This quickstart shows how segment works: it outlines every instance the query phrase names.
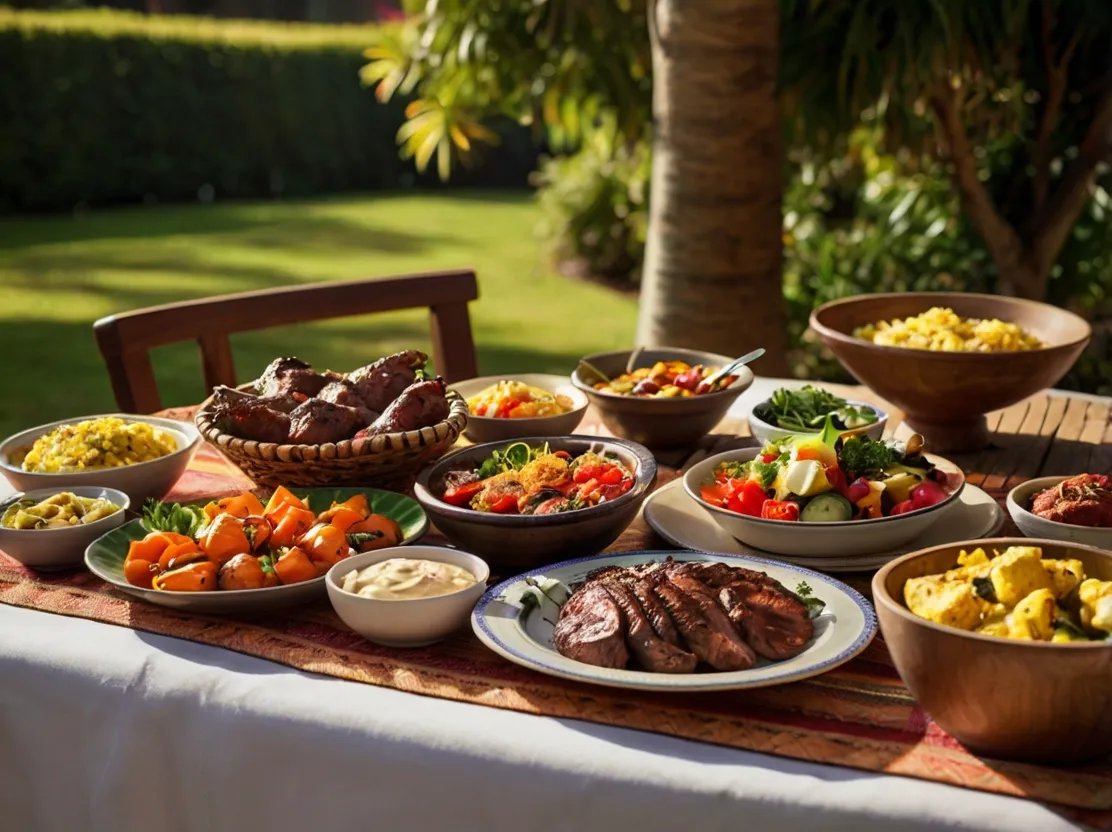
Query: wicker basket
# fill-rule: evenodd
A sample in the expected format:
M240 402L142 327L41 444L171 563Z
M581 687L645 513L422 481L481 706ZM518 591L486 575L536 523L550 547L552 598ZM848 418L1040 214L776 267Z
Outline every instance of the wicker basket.
M280 485L306 487L343 486L372 486L405 490L423 467L444 455L464 431L469 410L465 400L449 390L448 397L450 411L447 419L432 426L405 432L376 435L362 439L315 445L268 443L242 439L220 431L210 420L206 401L195 415L194 421L202 436L259 486L276 487Z

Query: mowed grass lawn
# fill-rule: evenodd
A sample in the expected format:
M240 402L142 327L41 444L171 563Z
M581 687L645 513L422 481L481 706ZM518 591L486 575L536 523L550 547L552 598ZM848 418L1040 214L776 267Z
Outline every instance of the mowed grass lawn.
M108 314L180 300L277 286L461 267L476 269L481 298L470 306L481 372L570 372L580 355L631 344L637 301L602 288L555 275L543 264L532 232L538 216L530 194L480 193L369 195L299 201L146 207L97 211L79 218L65 216L0 219L0 350L5 357L0 407L0 436L47 421L108 411L115 407L109 381L93 337L92 322ZM407 312L345 318L232 336L239 381L251 380L274 357L293 354L321 367L347 371L403 347L429 348L428 313ZM165 406L199 402L205 395L197 347L190 342L156 349L152 357Z

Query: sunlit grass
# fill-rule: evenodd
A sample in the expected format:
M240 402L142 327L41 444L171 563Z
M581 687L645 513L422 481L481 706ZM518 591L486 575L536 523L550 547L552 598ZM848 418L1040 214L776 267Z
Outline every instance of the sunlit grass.
M283 285L465 267L477 270L481 298L470 307L482 373L534 371L569 372L580 355L630 344L637 302L601 288L554 275L540 260L532 232L538 216L529 194L455 193L450 195L380 195L272 203L250 203L117 209L79 217L36 217L0 220L0 349L5 357L4 390L0 397L0 435L41 422L115 408L110 386L92 334L92 321L107 314L190 298ZM232 343L241 380L249 379L277 355L296 354L319 366L347 370L401 347L428 347L428 316L418 311L348 318L233 336ZM196 346L181 344L155 350L153 358L165 406L199 402L204 393Z

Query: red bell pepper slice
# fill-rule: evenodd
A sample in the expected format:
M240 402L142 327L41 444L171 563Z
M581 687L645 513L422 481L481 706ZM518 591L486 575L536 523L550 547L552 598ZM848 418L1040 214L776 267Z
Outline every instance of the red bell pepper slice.
M512 494L503 494L495 499L488 507L490 512L502 514L515 513L518 511L518 498Z
M760 484L752 480L740 481L739 486L729 494L726 507L731 511L755 517L760 516L763 504L767 501L767 494Z

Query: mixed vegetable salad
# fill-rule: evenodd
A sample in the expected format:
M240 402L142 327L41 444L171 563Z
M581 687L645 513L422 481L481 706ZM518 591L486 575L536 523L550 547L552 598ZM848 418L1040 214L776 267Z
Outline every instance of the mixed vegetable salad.
M843 431L866 427L879 421L877 412L872 407L852 405L846 400L814 386L809 385L797 390L782 388L775 391L768 400L755 407L753 412L756 417L764 422L794 433L817 432L822 429L828 416L832 419L834 426Z
M701 498L708 503L738 513L769 520L813 522L840 522L888 517L928 508L946 500L953 492L947 476L922 455L923 439L918 433L905 443L873 440L861 434L842 435L828 414L821 434L790 437L779 443L768 445L751 461L726 461L715 468L713 481L701 486Z
M477 469L450 471L445 478L445 490L441 498L449 504L485 512L504 514L551 514L587 508L621 496L632 488L635 476L616 455L591 451L573 457L567 451L550 449L547 443L537 448L519 442L495 451Z

